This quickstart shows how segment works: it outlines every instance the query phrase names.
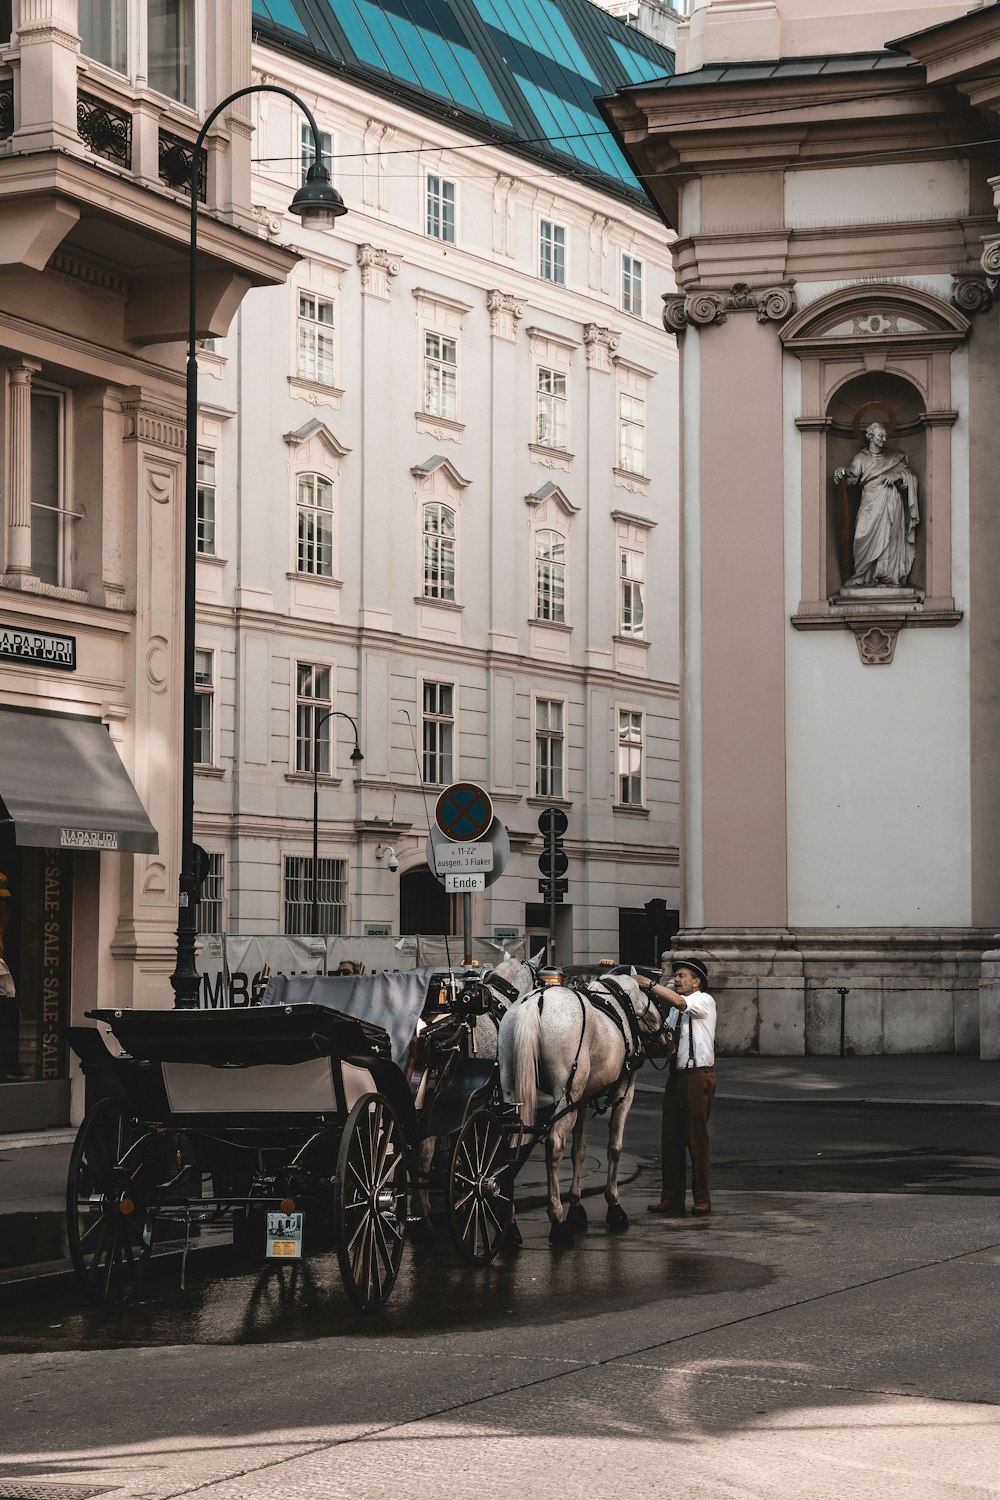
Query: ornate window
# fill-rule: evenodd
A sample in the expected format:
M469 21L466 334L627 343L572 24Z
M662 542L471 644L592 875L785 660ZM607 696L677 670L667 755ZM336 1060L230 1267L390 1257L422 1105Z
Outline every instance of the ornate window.
M426 598L455 601L456 561L456 512L450 507L436 501L423 505L423 593Z
M456 184L429 173L426 179L425 232L427 236L454 245L456 236Z
M308 172L315 160L315 144L312 130L308 122L302 121L300 127L301 182L305 184ZM320 162L332 174L333 141L330 132L320 131Z
M536 429L535 440L541 446L565 450L568 445L568 397L566 372L539 366L536 370Z
M127 76L143 76L152 90L193 108L195 101L195 0L146 0L143 6L141 0L79 0L78 22L82 53ZM144 49L143 57L135 48Z
M535 619L560 624L566 623L566 539L560 532L545 529L535 531Z
M640 639L644 636L644 590L645 556L644 552L620 546L618 550L619 563L618 596L618 635Z
M643 307L643 262L623 251L621 258L621 306L623 311L638 317L642 317Z
M31 441L31 572L38 580L52 585L72 586L72 526L78 517L70 507L69 426L70 414L69 393L36 384L32 386L30 399Z
M331 670L328 666L297 662L296 670L294 769L297 773L312 774L315 765L316 775L330 776L331 764Z
M212 449L199 447L197 454L197 551L200 555L214 557L216 553L216 452Z
M333 577L333 483L321 474L299 474L297 482L297 572L324 577Z
M619 425L618 466L621 470L638 475L645 475L646 447L645 402L640 396L622 391L619 395Z
M458 416L458 378L457 339L428 330L424 331L423 383L423 411L426 415L456 421Z
M422 686L422 776L424 783L434 785L448 785L453 779L455 719L454 705L455 687L451 683L425 681Z
M334 304L331 299L310 291L299 290L298 297L297 338L297 377L333 387L335 383L334 341Z
M643 751L644 717L641 711L619 708L618 715L617 786L618 795L617 800L619 806L643 806Z
M540 219L539 224L539 277L558 285L564 285L566 281L566 245L567 237L565 227L546 219Z
M194 764L204 766L214 765L214 727L215 659L213 650L197 648L195 654Z
M564 798L564 728L565 706L563 700L543 699L535 700L535 796L560 799Z

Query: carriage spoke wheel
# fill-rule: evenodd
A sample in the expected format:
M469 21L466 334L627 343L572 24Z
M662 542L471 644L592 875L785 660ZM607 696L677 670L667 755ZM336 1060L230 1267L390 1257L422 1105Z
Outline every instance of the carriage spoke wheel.
M141 1132L117 1100L102 1099L88 1113L79 1130L70 1159L67 1186L67 1235L71 1261L88 1297L100 1307L128 1302L136 1291L147 1266L152 1246L153 1214L142 1202L140 1182L145 1164Z
M404 1241L406 1165L402 1127L390 1103L377 1092L360 1098L349 1114L341 1140L337 1164L334 1214L337 1255L345 1289L352 1302L363 1312L386 1301L398 1275Z
M447 1196L451 1234L459 1253L472 1264L483 1265L492 1260L500 1249L513 1215L513 1161L507 1133L492 1112L481 1110L467 1117L455 1141L448 1170Z

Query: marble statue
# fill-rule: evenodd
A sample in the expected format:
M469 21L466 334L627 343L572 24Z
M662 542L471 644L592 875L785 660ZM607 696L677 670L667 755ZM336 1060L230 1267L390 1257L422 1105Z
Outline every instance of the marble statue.
M834 481L861 486L861 502L854 534L854 571L843 588L904 587L914 561L916 528L919 522L917 477L903 451L886 449L888 430L881 422L873 422L866 429L867 447L858 450L850 464L835 471Z

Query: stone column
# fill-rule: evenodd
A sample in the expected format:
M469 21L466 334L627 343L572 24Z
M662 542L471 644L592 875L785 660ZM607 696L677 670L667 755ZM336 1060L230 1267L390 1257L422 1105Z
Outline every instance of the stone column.
M8 367L10 425L6 490L7 500L6 511L7 533L6 571L8 575L24 576L31 573L31 497L32 475L31 452L31 385L33 376L42 368L38 362L26 359Z

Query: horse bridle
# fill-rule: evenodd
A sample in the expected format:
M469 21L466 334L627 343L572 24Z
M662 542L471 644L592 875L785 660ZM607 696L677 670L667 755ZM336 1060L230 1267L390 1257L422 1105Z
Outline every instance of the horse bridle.
M645 1045L659 1041L665 1043L671 1034L665 1017L651 997L648 990L639 990L645 995L646 1005L641 1015L636 1014L631 999L621 986L617 984L611 975L601 975L598 980L617 1001L626 1009L626 1013L631 1015L634 1020L636 1028L636 1040ZM659 1018L660 1024L654 1031L647 1031L640 1037L639 1026L651 1008Z

